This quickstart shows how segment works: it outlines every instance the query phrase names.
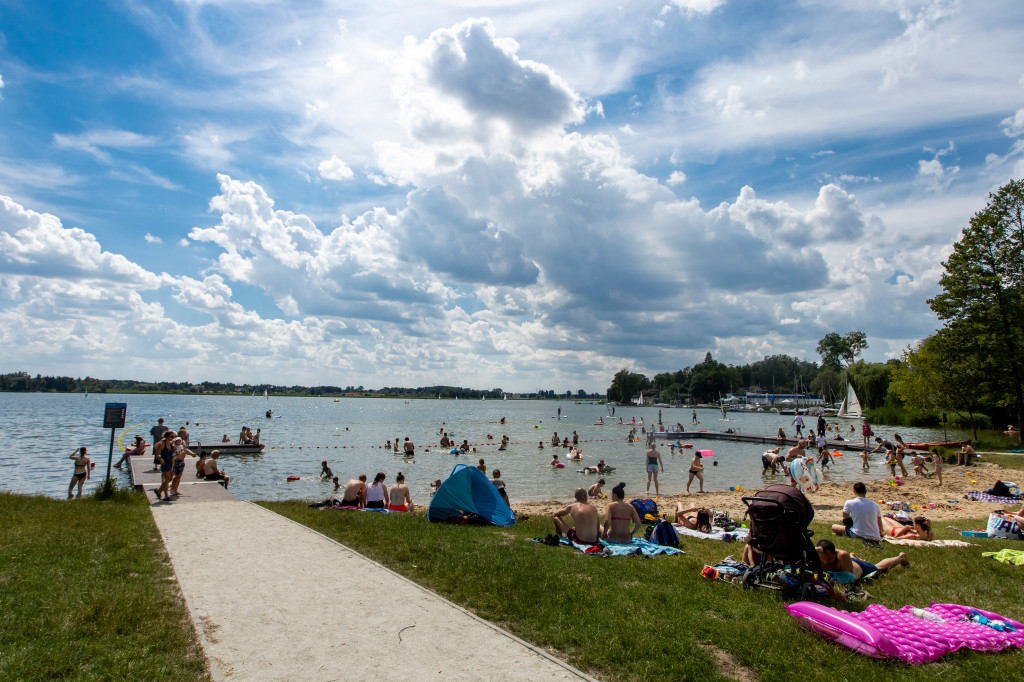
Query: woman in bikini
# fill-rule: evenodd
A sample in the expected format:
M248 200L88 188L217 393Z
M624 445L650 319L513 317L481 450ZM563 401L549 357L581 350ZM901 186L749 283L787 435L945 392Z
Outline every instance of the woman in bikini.
M402 472L398 472L396 478L396 482L390 489L390 501L388 507L389 510L394 511L404 512L413 510L414 505L411 499L411 494L407 485L405 485L405 478Z
M689 493L691 484L695 477L699 482L700 488L699 492L703 493L703 470L702 457L699 451L695 451L693 460L691 462L689 469L689 476L686 488L687 493Z
M886 516L882 516L882 527L886 537L890 537L898 539L924 540L929 541L933 540L933 535L929 519L923 516L918 516L914 518L914 522L912 526L908 526L904 525L892 517Z
M704 533L712 533L712 518L710 510L705 507L691 507L684 510L682 502L677 502L675 519L675 523L689 529Z
M606 506L606 518L603 526L602 537L612 542L625 543L631 543L633 536L641 526L641 522L636 510L632 505L624 502L624 482L621 482L612 489L612 501Z
M83 446L72 453L69 458L75 460L74 473L69 486L68 493L68 499L72 499L72 491L77 483L78 489L77 497L82 498L83 486L86 479L91 477L90 459L87 455L87 449Z

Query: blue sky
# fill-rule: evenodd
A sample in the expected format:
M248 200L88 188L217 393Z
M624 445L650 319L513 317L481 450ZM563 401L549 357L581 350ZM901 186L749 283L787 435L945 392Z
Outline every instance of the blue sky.
M0 0L0 338L6 351L1 370L129 378L381 386L451 384L512 390L604 390L621 367L652 374L698 363L708 351L723 362L742 363L780 352L814 360L816 341L829 331L864 330L869 338L868 359L890 358L938 326L925 301L936 293L941 261L989 191L1024 173L1024 4L1017 2L807 0L787 3L690 0L667 2L295 2L215 0L68 2Z

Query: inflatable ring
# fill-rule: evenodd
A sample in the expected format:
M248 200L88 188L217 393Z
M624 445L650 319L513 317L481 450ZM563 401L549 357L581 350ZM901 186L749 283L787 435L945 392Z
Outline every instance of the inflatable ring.
M300 480L300 477L298 476L288 476L286 480L289 481L295 481Z

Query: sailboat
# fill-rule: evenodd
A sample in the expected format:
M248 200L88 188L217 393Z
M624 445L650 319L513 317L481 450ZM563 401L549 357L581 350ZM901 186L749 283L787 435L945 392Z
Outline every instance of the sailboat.
M853 388L852 384L848 384L848 389L846 397L840 406L836 416L840 418L859 419L863 417L861 404Z
M643 396L641 391L638 398L634 398L632 401L634 405L635 404L639 406L643 406L644 405L644 401Z
M269 400L267 388L266 390L265 388L264 393L264 397L268 400Z

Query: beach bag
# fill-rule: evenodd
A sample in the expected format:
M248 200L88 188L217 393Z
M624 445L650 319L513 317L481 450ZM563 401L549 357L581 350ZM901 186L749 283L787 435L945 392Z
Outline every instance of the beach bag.
M1019 540L1024 539L1021 529L1017 523L1004 518L998 514L994 513L990 513L987 528L988 537L995 538L1010 539Z
M648 499L634 499L629 503L635 508L640 519L643 521L648 514L652 516L657 517L659 513L656 503L652 500Z
M680 543L679 536L672 524L667 521L663 520L656 524L649 526L645 534L645 539L657 545L673 547L678 547Z

